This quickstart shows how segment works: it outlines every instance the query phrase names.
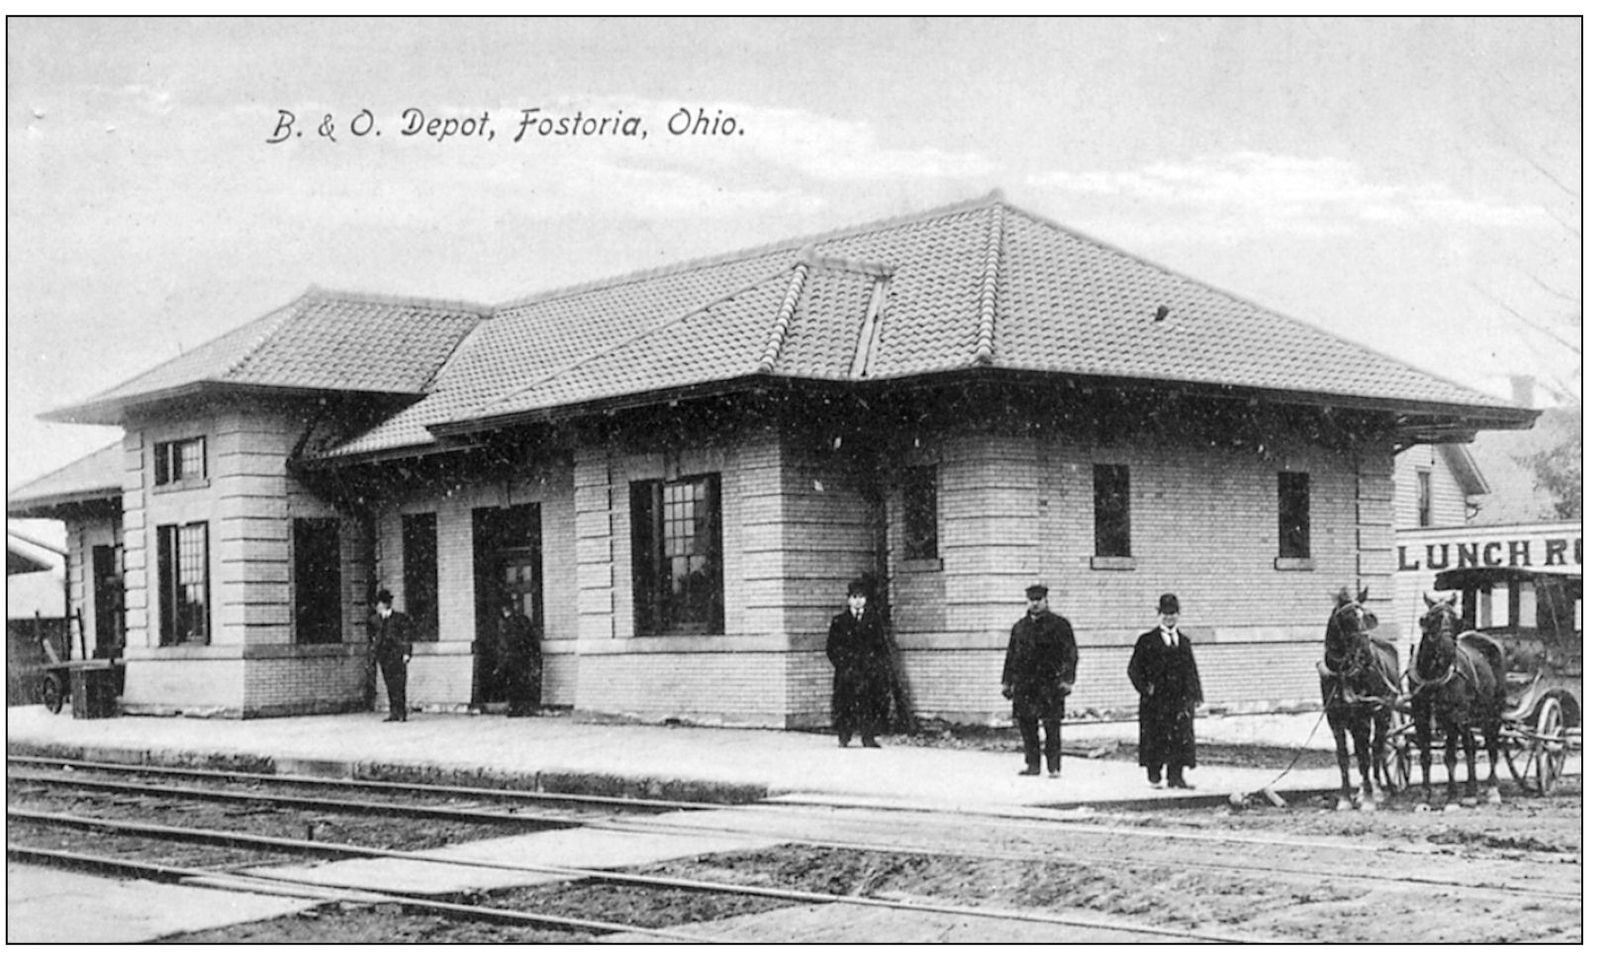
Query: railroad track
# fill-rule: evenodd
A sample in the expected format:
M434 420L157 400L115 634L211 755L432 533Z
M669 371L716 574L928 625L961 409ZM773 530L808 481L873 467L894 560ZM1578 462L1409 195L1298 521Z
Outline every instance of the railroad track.
M11 774L11 780L121 793L254 804L274 804L336 813L402 815L531 829L575 827L646 833L671 833L772 838L790 844L856 852L935 856L999 862L1034 863L1046 859L1042 851L952 850L912 841L822 839L800 835L792 820L797 813L833 813L817 806L777 808L427 785L419 785L162 768L158 775L253 781L258 784L313 789L374 791L446 799L500 802L504 804L604 808L614 813L663 814L672 811L736 811L715 813L718 823L682 816L604 816L546 811L536 815L506 806L498 810L339 799L252 791L226 791L50 774ZM1125 844L1119 854L1077 849L1077 863L1115 867L1179 865L1163 855L1174 841L1263 851L1329 851L1346 858L1361 850L1374 854L1402 852L1398 846L1228 833L1056 821L992 818L987 823L988 832L1013 829L1102 837L1120 836ZM1187 861L1187 869L1257 878L1272 877L1295 880L1342 880L1395 889L1447 888L1471 894L1574 901L1580 890L1537 887L1507 880L1483 878L1471 880L1429 874L1397 875L1372 863L1326 858L1314 867L1240 860L1233 862ZM119 774L151 775L152 768L29 759L11 761L20 765L63 765ZM887 812L859 811L874 819L870 827L885 828ZM768 818L770 826L740 825L727 818Z
M12 792L26 798L32 789L52 787L129 802L148 800L175 806L194 801L242 805L248 817L284 811L364 817L381 815L472 824L513 832L576 826L628 832L755 837L793 846L906 859L945 857L954 861L1059 865L1043 851L1009 851L993 846L953 849L954 837L993 842L1023 833L1121 840L1121 852L1065 851L1077 866L1168 873L1179 869L1289 885L1364 884L1375 890L1431 893L1452 890L1460 897L1533 899L1535 906L1580 905L1582 889L1537 887L1508 881L1427 875L1398 876L1375 864L1334 863L1358 850L1353 842L1188 831L1060 820L961 817L957 826L925 814L809 806L731 805L427 785L418 785L12 758L13 768L73 767L69 773L10 772ZM907 910L975 920L1041 923L1118 933L1131 940L1244 940L1242 936L1214 929L999 909L633 874L583 867L523 866L445 856L318 840L296 840L190 827L167 827L97 815L45 814L11 808L7 816L15 823L83 829L139 839L227 844L239 851L344 858L390 856L414 861L527 872L534 877L611 883L664 892L760 897L779 905L828 903ZM259 858L186 868L48 847L7 845L12 858L183 881L245 892L268 892L369 903L391 903L460 920L518 923L579 933L638 932L684 941L700 938L693 930L579 919L572 915L376 892L368 887L238 872L264 862ZM1179 841L1220 848L1234 861L1170 860L1165 848ZM1328 852L1327 858L1293 866L1239 859L1244 853L1297 851ZM874 839L819 839L806 833L823 820L884 834ZM256 786L248 791L216 789L224 780ZM104 778L101 774L160 778L163 782ZM173 786L176 779L200 780L210 786ZM932 845L931 830L940 830L948 846ZM900 839L899 828L927 837ZM340 792L362 797L340 799L321 795ZM1368 847L1374 856L1388 847Z
M1138 924L1130 921L859 896L619 872L600 868L520 863L329 842L253 835L241 832L159 825L102 817L37 812L7 808L8 823L30 823L165 840L220 844L239 849L312 854L320 857L390 859L615 883L638 887L757 897L792 904L839 904L889 910L1050 925L1128 934L1135 942L1156 939L1219 942L1265 942L1245 935ZM579 921L553 914L448 903L412 895L376 893L362 884L173 866L7 843L9 858L68 864L110 872L133 873L152 878L198 880L209 886L257 893L264 882L280 892L326 896L332 890L358 902L390 902L467 917L562 926L610 932L646 933L689 941L716 941L693 934L605 921Z

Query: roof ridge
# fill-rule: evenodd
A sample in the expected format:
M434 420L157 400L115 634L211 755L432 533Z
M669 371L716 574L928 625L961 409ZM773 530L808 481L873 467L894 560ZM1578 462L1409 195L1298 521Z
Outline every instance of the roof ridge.
M1337 340L1369 354L1440 382L1492 401L1501 407L1517 407L1482 390L1419 367L1410 362L1379 350L1309 321L1266 306L1252 299L1134 253L1057 221L1047 216L1029 211L1004 201L1000 195L999 201L1001 206L1025 218L1065 233L1126 258L1261 311Z
M492 311L499 312L611 287L631 284L678 273L695 271L761 255L808 247L849 236L957 213L1003 201L1002 191L995 188L982 196L926 210L896 215L856 225L836 228L819 233L793 237L730 252L692 259L556 288L506 301L495 306Z
M793 267L793 274L764 352L758 364L758 372L768 374L773 372L788 331L791 320L795 315L810 268L810 259L804 255Z
M985 261L983 267L981 296L974 364L991 364L994 356L999 274L1003 240L1003 203L1001 198L992 207Z
M516 396L529 392L592 361L599 359L706 311L718 304L730 301L757 288L764 283L786 274L783 270L737 287L704 302L695 308L675 315L668 320L655 324L607 345L541 377L502 394L467 413L444 421L471 420L475 415L490 407L507 402Z
M330 289L312 283L296 301L312 299L351 301L367 304L411 306L417 308L471 313L481 318L491 318L496 307L466 300L420 296L373 293L355 290Z
M240 369L261 349L269 339L302 313L306 303L312 296L315 287L310 287L298 297L279 309L269 313L262 318L268 319L278 314L283 314L276 322L264 322L263 330L247 348L243 349L237 358L226 365L215 379L220 381L227 379Z

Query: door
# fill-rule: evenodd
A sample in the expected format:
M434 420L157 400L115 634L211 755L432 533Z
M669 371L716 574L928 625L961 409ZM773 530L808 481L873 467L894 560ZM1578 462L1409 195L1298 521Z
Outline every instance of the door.
M538 504L524 504L503 508L480 508L473 511L476 628L473 702L477 704L503 703L507 700L506 687L496 674L499 609L504 595L541 630L543 617L540 510Z
M122 571L122 550L120 546L95 545L92 550L95 647L93 656L99 658L120 658L123 649L125 612Z

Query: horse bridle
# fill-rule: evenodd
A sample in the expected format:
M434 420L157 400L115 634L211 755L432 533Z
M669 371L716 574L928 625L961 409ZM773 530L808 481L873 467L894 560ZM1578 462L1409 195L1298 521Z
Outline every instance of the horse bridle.
M1436 678L1424 678L1418 668L1421 657L1420 649L1411 664L1408 675L1416 686L1415 692L1419 693L1445 686L1455 676L1456 668L1454 657L1454 634L1450 638L1451 656L1446 662L1444 673ZM1442 635L1443 623L1451 614L1448 601L1439 601L1429 610L1428 615L1436 615L1442 620L1434 636Z
M1329 665L1329 671L1341 678L1347 679L1360 675L1369 665L1371 657L1369 643L1370 628L1366 626L1364 608L1358 601L1351 601L1338 608L1334 615L1341 615L1354 609L1360 626L1354 631L1359 637L1352 648L1347 648L1344 657L1340 659L1338 669Z

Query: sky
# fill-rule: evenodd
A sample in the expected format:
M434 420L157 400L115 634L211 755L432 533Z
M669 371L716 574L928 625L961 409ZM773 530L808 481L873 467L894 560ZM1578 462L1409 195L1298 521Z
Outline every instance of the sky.
M117 429L38 422L39 413L86 399L295 299L307 286L494 304L554 288L976 198L996 188L1014 205L1501 399L1512 374L1532 375L1561 393L1582 391L1582 28L1580 19L1359 18L334 20L46 19L7 19L7 488L13 488L118 439ZM577 117L602 130L589 136L556 132Z

